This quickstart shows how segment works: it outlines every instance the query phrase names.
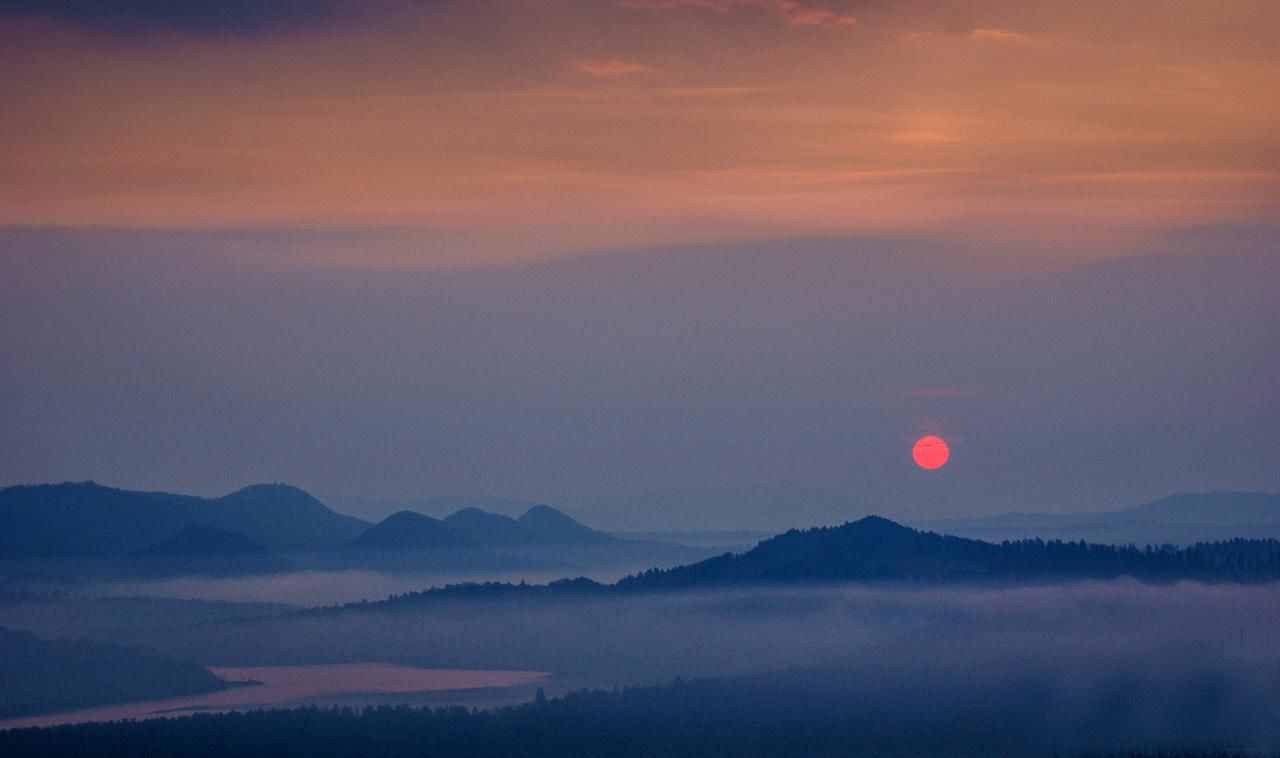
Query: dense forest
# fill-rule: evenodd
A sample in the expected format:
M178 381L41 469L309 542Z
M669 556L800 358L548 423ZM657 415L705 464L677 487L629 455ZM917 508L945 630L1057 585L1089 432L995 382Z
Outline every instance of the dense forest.
M334 756L758 756L1107 754L1112 755L1243 755L1247 752L1200 736L1194 729L1164 735L1181 749L1163 753L1164 740L1154 740L1128 723L1134 713L1113 697L1106 702L1117 710L1093 709L1065 727L1048 691L1034 683L1023 692L947 692L915 707L851 687L845 678L788 674L768 674L729 680L704 680L611 691L574 691L559 699L539 695L532 703L493 710L399 707L303 709L196 715L182 718L88 724L0 732L0 754L46 756L207 756L238 755L315 757ZM1196 701L1197 724L1227 716L1226 728L1235 726L1230 717Z

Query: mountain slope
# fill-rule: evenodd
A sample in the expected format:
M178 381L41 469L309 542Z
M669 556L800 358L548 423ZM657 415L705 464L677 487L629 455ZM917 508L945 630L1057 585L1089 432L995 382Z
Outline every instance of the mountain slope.
M627 542L589 528L555 509L544 505L536 505L516 519L470 507L462 509L441 520L411 511L403 511L393 514L347 543L348 547L366 549L425 549L459 547L476 547L480 548L543 545L603 545Z
M349 547L363 549L401 549L459 547L475 544L468 536L449 524L437 519L409 511L402 511L389 516L348 543Z
M292 569L292 564L244 535L233 531L201 525L193 525L182 529L168 538L129 553L129 562L121 567L126 573L154 576L191 575L208 576L236 576L285 572Z
M308 547L343 543L363 532L368 526L367 522L335 512L303 490L285 484L260 484L249 486L213 501L215 525L239 531L267 545L282 547Z
M615 538L588 527L552 507L544 505L536 505L529 509L516 520L524 530L534 541L542 543L598 543L619 541Z
M513 518L486 512L476 508L469 507L458 511L445 518L444 523L455 529L476 544L495 546L528 543L532 541L531 535Z
M877 580L936 581L1030 581L1116 578L1124 575L1146 580L1200 579L1218 581L1256 581L1280 579L1280 540L1243 540L1199 545L1185 550L1157 550L1036 540L997 544L915 530L873 515L842 526L789 532L767 540L744 554L728 554L690 565L628 577L617 584L620 589L670 589L777 582L873 581Z
M130 553L138 557L178 557L198 555L243 556L270 555L269 551L258 543L237 532L200 525L196 525L184 528L165 540L149 545Z
M157 543L190 526L205 526L235 531L270 548L314 547L345 542L363 531L367 523L333 512L301 490L283 485L257 485L214 500L161 492L138 492L107 487L91 482L9 487L0 491L0 558L118 556Z
M229 684L198 664L174 660L156 651L82 640L42 640L29 633L0 628L0 718L81 708L110 703L204 693L225 689Z
M1007 585L1130 577L1149 582L1188 580L1247 583L1280 581L1280 540L1238 540L1200 544L1184 549L1168 547L1159 549L1035 540L997 544L919 531L874 515L840 526L791 531L761 542L746 553L723 555L668 569L651 569L607 585L587 579L563 580L544 585L490 583L453 585L391 597L385 601L309 611L322 614L381 609L410 610L430 602L454 600L515 600L545 602L597 597L611 593L696 591L705 589L790 583L907 582L924 584L993 582Z
M400 511L410 511L440 519L463 508L472 507L491 513L516 516L533 506L534 502L512 498L494 497L484 497L444 496L421 499L396 501L371 498L334 495L326 496L322 500L341 512L374 522L380 521Z

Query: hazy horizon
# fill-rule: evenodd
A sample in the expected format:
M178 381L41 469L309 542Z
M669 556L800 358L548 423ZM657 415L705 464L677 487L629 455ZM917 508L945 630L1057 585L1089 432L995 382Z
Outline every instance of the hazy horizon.
M52 3L0 0L0 79L19 117L0 120L0 443L0 485L90 479L122 487L218 495L255 481L285 481L322 496L405 502L454 496L539 501L626 525L625 504L659 491L809 488L852 512L918 519L1115 509L1183 491L1280 491L1280 282L1279 5L1267 2L1144 4L924 0L467 0ZM912 442L928 434L946 439L952 458L936 472L912 464ZM720 513L705 526L759 529L763 515ZM769 528L810 519L778 503Z
M1116 509L1181 491L1280 490L1279 403L1269 388L1280 385L1280 300L1270 292L1280 258L1269 253L1270 227L1177 234L1162 252L1026 272L974 258L935 241L902 239L814 239L671 248L418 272L242 258L243 239L229 233L98 232L13 228L0 231L1 343L8 354L0 410L14 422L1 429L0 485L91 479L113 486L218 495L256 481L285 481L317 494L403 501L458 495L548 502L589 520L599 506L662 490L806 488L832 493L892 518L931 518ZM923 433L942 433L952 444L952 460L939 472L920 471L910 460L910 441ZM255 250L292 244L283 233L249 235ZM781 511L769 528L797 524ZM717 518L717 528L759 528Z

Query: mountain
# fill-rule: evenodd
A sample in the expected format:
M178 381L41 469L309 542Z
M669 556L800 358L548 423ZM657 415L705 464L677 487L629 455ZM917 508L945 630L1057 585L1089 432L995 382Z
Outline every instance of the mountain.
M544 505L535 505L517 519L518 523L533 541L541 543L597 543L616 542L618 539L588 527L552 507Z
M407 549L453 547L467 546L473 544L469 537L451 525L435 518L408 511L402 511L389 516L348 543L349 547L364 549Z
M791 531L762 542L744 554L727 554L693 564L665 570L653 570L617 582L620 589L672 589L779 582L874 581L1033 581L1083 579L1105 579L1127 576L1148 580L1198 579L1220 581L1255 581L1280 579L1280 540L1242 540L1198 545L1188 549L1144 549L1072 542L1029 540L997 544L921 531L873 515L841 526Z
M488 512L515 517L534 506L535 502L512 498L494 497L446 496L412 500L393 500L335 495L322 497L324 502L342 512L375 522L401 511L410 511L440 519L461 509L472 507Z
M186 527L166 539L131 552L135 557L180 557L200 555L238 556L271 555L269 550L238 532L200 525Z
M247 487L212 501L218 512L217 525L243 532L250 537L270 546L291 548L324 546L343 543L363 532L369 526L368 522L335 512L303 490L284 484L260 484Z
M388 517L348 543L348 547L372 549L399 549L461 547L498 547L524 545L591 544L620 543L624 541L589 528L550 506L538 505L529 509L517 519L487 512L473 507L464 508L441 520L410 511L401 511Z
M1221 526L1227 527L1265 525L1280 525L1280 494L1249 492L1224 491L1220 492L1175 494L1149 503L1129 508L1119 512L1132 518L1160 523Z
M158 543L191 526L207 526L237 532L270 548L310 548L342 543L360 534L369 524L334 512L301 490L284 485L255 485L217 499L158 492L137 492L107 487L91 482L8 487L0 491L0 558L118 556Z
M1171 544L1188 545L1203 541L1218 541L1239 538L1280 538L1280 495L1248 492L1177 493L1155 501L1115 511L1057 514L1013 513L978 519L949 519L918 522L920 527L958 535L995 541L1038 537L1044 539L1083 540L1112 544Z
M486 512L474 507L465 508L452 514L444 519L444 523L455 529L477 545L492 546L531 544L567 544L600 543L618 541L607 535L589 528L550 506L538 505L529 509L517 519Z
M29 633L0 628L0 718L83 708L111 703L205 693L225 689L229 684L198 664L175 660L153 650L82 640L43 640Z
M203 525L193 525L182 529L168 538L129 552L129 564L122 568L128 573L156 576L184 575L233 576L286 572L294 568L290 563L258 543L237 532Z
M483 511L477 508L469 507L455 512L444 519L444 523L455 529L476 544L488 546L522 544L534 541L531 535L516 519Z

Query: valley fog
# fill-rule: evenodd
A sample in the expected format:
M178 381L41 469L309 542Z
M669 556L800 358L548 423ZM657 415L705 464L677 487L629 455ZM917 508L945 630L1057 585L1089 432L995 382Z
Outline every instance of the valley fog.
M435 586L471 582L545 583L562 577L563 573L553 569L488 571L425 571L392 573L358 570L336 571L308 571L250 577L231 578L187 576L90 584L75 588L75 594L91 597L141 596L214 601L243 601L281 603L305 607L336 605L383 598ZM584 575L601 582L612 582L632 572L624 568L585 570Z
M501 668L548 671L605 686L659 682L675 677L728 675L807 666L881 663L912 671L969 667L974 675L997 677L1030 664L1050 666L1076 658L1095 658L1155 672L1193 664L1230 669L1237 664L1268 666L1280 677L1280 586L1223 586L1186 582L1161 586L1118 580L1011 588L983 587L922 588L896 584L815 588L773 587L698 592L525 599L448 598L426 595L389 605L351 606L345 609L217 619L144 630L100 611L95 635L118 642L147 645L211 665L234 666L382 661L441 668ZM14 609L11 605L0 623L39 626L41 612L28 608L21 620Z
M916 730L973 717L1014 740L1021 733L1042 747L1231 744L1280 747L1280 616L1280 586L1209 585L1189 582L1160 585L1119 580L1038 586L925 588L896 584L757 588L726 591L505 600L418 596L393 606L369 605L334 611L289 612L252 618L233 612L222 618L182 624L180 611L145 629L100 612L95 628L80 630L119 643L144 645L214 666L236 667L381 662L440 669L549 671L543 683L552 696L576 688L669 683L673 678L738 677L699 685L734 693L735 698L791 698L818 712L840 708ZM40 626L38 611L19 616L8 605L0 624Z

